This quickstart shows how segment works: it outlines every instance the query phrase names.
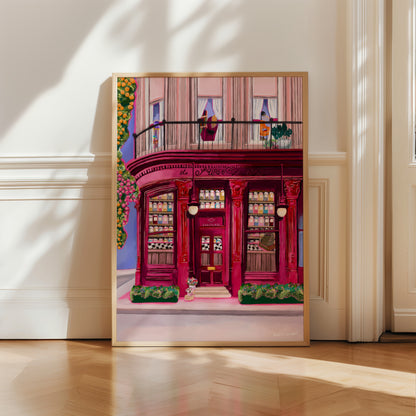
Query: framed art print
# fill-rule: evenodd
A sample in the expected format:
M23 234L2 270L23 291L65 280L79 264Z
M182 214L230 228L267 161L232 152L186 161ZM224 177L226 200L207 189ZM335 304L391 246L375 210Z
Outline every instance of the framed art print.
M113 74L113 178L112 293L113 345L201 345L236 346L309 345L309 321L307 247L307 113L307 73L257 73Z

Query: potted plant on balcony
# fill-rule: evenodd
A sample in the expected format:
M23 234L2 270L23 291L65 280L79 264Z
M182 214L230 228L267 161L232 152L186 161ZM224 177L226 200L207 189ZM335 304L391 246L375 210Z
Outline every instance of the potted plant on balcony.
M289 149L292 145L292 140L290 136L292 135L293 131L287 127L286 123L281 123L283 124L278 124L271 129L271 136L264 144L264 148L277 149L275 148L282 149Z

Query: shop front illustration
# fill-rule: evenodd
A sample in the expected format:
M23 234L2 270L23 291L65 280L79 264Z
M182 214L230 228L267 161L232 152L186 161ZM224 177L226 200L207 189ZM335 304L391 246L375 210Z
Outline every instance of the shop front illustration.
M141 159L131 162L128 167L140 186L140 193L137 205L137 262L135 276L135 285L179 285L181 297L185 295L189 278L194 277L198 280L198 294L211 292L201 288L223 287L230 296L237 296L242 283L265 284L303 283L302 246L302 162L299 151L285 151L284 157L273 153L254 152L234 151L233 158L240 160L230 163L230 154L204 152L205 163L195 162L197 155L177 155L173 164L169 154L152 162L151 173L143 174Z
M208 298L216 299L237 298L241 288L248 283L254 287L292 286L301 287L303 283L303 160L302 77L271 77L157 77L119 78L118 85L119 100L118 147L120 182L129 183L131 194L124 202L128 212L118 223L118 270L134 269L134 286L144 288L177 287L179 298L189 299ZM163 289L157 289L160 298L164 296ZM121 202L118 213L125 214Z

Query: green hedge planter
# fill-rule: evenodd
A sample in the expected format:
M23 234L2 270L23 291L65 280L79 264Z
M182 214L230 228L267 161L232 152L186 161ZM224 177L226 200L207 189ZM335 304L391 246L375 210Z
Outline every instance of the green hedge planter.
M130 298L133 303L137 303L164 302L174 303L178 302L179 296L179 286L133 286L130 292Z
M297 284L286 284L282 285L276 284L272 285L268 284L243 284L238 291L238 299L241 304L296 304L303 303L304 296L303 291L303 285Z

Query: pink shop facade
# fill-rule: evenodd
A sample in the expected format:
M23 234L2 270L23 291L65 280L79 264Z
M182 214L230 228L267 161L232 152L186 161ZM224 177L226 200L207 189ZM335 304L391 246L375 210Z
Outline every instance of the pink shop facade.
M199 286L224 286L234 297L243 283L303 283L303 168L302 77L192 77L172 78L166 77L138 78L134 113L133 156L125 165L137 182L139 193L135 206L136 211L137 253L135 277L135 285L178 285L183 297L189 277L196 277ZM271 132L274 126L287 124L293 132L289 140L284 145L273 142ZM277 210L282 200L287 208L286 216L280 217ZM190 215L189 206L191 202L198 207L196 215Z

